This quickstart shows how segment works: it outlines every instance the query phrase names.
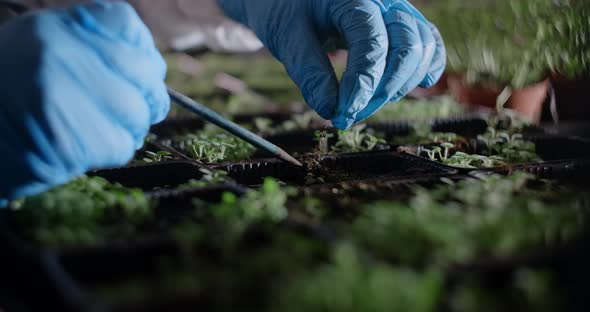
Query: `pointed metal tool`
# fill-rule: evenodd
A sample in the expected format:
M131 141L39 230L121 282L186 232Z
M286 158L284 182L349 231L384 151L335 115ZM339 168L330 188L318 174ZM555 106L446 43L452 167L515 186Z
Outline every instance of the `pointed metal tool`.
M272 154L276 157L282 160L297 166L303 166L303 164L279 147L259 136L229 120L212 110L184 95L168 87L168 92L173 102L198 115L202 118L216 125L230 133L251 144L257 148L268 152Z

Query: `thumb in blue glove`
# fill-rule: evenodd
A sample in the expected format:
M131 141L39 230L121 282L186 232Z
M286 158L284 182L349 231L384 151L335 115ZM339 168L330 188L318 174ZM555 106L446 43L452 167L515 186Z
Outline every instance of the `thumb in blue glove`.
M131 159L137 148L141 147L151 124L161 121L167 113L170 103L164 83L166 66L153 41L151 34L130 5L124 2L102 2L60 10L42 11L14 19L0 28L0 66L3 74L0 79L0 202L35 194L65 182L91 169L123 165Z
M307 102L322 117L331 121L336 128L345 129L371 115L385 104L399 100L418 86L429 87L435 84L443 73L446 64L446 54L442 38L434 25L427 21L421 13L405 0L217 0L228 16L251 28L266 46L285 66L289 74L300 88ZM339 83L323 47L329 42L337 41L338 37L344 39L348 45L349 57L346 71Z

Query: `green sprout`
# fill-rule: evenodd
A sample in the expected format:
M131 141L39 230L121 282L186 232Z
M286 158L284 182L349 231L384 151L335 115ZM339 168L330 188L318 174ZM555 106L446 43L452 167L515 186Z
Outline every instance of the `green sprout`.
M416 311L423 312L436 310L437 305L443 293L443 279L440 273L435 271L421 272L406 268L393 266L384 262L365 259L363 253L350 244L341 243L333 252L331 261L318 269L297 277L294 283L291 283L281 297L281 307L285 307L285 311L309 311L313 312L328 311L340 311L344 312L363 311L385 312L394 311Z
M475 154L469 154L458 151L451 154L451 152L455 145L446 141L439 146L435 146L430 149L421 146L418 149L418 154L425 153L430 160L440 162L446 165L463 168L469 168L473 169L478 168L490 168L505 165L503 157L497 156L486 156Z
M255 152L255 148L246 142L238 138L215 128L207 127L205 129L195 134L191 133L175 137L172 141L174 146L195 160L203 161L207 163L216 163L226 161L237 161L249 159Z
M239 197L232 193L224 193L220 203L207 207L206 210L211 213L213 219L224 224L226 234L232 237L238 237L251 225L258 222L265 222L278 223L284 221L289 215L286 204L289 197L295 195L296 190L289 187L282 187L275 179L267 178L260 189L256 190L251 190L243 196ZM204 203L196 199L194 203L196 207L201 207Z
M198 188L205 187L213 185L218 185L226 183L229 181L228 174L227 172L220 170L211 170L203 168L199 170L204 175L199 179L192 179L185 183L178 186L177 189L185 189Z
M121 236L130 235L135 231L135 227L151 218L152 214L153 204L143 191L136 189L129 189L117 184L113 184L100 177L89 177L83 176L64 186L59 187L45 193L14 202L10 206L25 236L43 245L62 246L92 244L111 239L120 239Z
M333 147L334 152L355 152L370 151L376 149L381 144L387 143L384 139L379 137L373 133L371 129L367 129L365 123L360 125L357 125L348 130L338 132L338 142Z
M317 130L319 131L315 131L315 139L318 143L317 148L317 152L321 153L322 154L326 154L330 152L329 141L330 139L334 137L334 134L330 133L329 133L325 130Z
M557 246L581 234L588 218L588 200L582 196L559 196L558 203L545 200L547 191L555 187L548 183L540 192L526 186L534 177L521 173L517 173L509 177L494 175L485 177L481 180L463 180L453 184L443 184L434 189L416 188L413 196L408 203L386 201L367 204L362 210L362 216L355 221L355 232L353 236L361 245L366 246L373 254L408 265L429 263L444 266L454 263L463 263L484 257L502 258L524 250Z
M166 161L174 159L173 158L171 153L166 151L161 151L155 152L147 151L144 153L148 156L144 158L143 157L142 162L147 163L161 162Z
M509 163L527 162L531 162L539 160L539 157L536 153L536 148L534 143L529 141L524 140L523 135L519 133L511 133L507 131L499 131L491 127L489 127L486 133L477 137L477 141L481 144L486 153L490 156L497 156Z

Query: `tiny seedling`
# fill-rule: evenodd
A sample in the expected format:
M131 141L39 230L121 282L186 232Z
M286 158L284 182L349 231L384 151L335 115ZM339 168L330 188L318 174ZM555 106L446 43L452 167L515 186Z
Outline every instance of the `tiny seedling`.
M418 154L425 153L431 161L437 161L450 166L465 168L490 168L504 165L504 158L497 156L486 156L474 154L469 154L459 151L452 153L452 151L455 147L455 145L449 142L445 142L439 146L435 146L430 149L422 147L418 147Z
M185 189L205 187L213 185L218 185L230 182L231 181L229 177L227 172L220 170L210 170L204 168L199 171L204 175L199 179L193 179L185 183L178 186L177 189Z
M272 126L273 122L271 119L258 117L254 119L253 124L254 122L254 127L258 133L268 133L272 131Z
M500 157L509 163L526 162L531 162L539 160L539 157L536 153L536 148L534 143L529 141L524 140L523 135L519 133L512 133L504 130L500 131L492 127L489 127L486 133L477 137L478 143L482 146L481 150L485 152L488 156L496 156Z
M338 142L331 148L336 152L356 152L369 151L373 150L381 144L385 144L387 142L382 138L377 136L372 130L367 128L365 124L357 125L348 130L338 132Z
M64 186L59 187L45 193L14 202L10 206L21 229L24 236L43 245L56 246L66 246L92 244L114 239L119 239L124 235L132 235L138 226L152 217L154 203L148 197L145 193L137 189L129 189L117 184L113 184L99 177L84 177L79 178Z
M334 134L327 132L329 131L323 130L319 130L315 132L315 139L318 143L316 150L318 153L322 154L326 154L330 152L329 140L334 137Z
M242 197L238 197L232 193L224 193L221 203L214 205L208 209L213 215L214 220L225 223L225 233L239 236L251 225L257 222L265 222L278 223L284 221L288 217L289 213L286 205L288 198L296 194L296 189L289 187L282 187L275 179L267 178L260 189L256 190L251 190Z
M183 152L188 154L193 159L210 163L215 163L225 161L236 161L247 160L254 154L255 150L253 146L238 138L215 128L208 127L197 133L192 133L179 136L173 139L173 145Z
M143 157L142 162L147 163L161 162L166 161L174 159L173 158L171 153L166 151L161 151L155 152L147 151L144 153L148 156L144 158Z

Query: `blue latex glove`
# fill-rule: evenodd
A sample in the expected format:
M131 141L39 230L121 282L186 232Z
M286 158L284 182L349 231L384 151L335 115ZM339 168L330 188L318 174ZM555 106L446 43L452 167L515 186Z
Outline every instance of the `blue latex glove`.
M446 53L442 39L437 29L423 17L421 13L405 0L218 0L219 4L228 16L252 29L266 46L285 66L289 74L300 88L307 102L325 119L331 120L335 128L346 129L354 123L367 118L387 103L397 101L418 86L427 87L434 85L443 73L446 64ZM346 71L339 85L330 62L324 50L325 45L339 38L344 39L349 47L349 58Z
M42 11L14 19L0 27L0 206L9 200L42 192L84 173L90 169L123 165L127 163L142 144L151 124L161 121L167 113L170 101L164 83L166 64L156 48L150 33L132 7L124 2L86 4L63 10Z

